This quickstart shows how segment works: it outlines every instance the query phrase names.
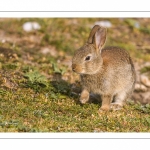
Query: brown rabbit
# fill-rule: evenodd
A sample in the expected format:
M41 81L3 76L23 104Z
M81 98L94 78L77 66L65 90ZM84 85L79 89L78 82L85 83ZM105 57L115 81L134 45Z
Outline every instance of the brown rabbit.
M125 101L132 93L134 89L135 79L135 71L133 63L127 51L124 50L118 47L110 47L102 49L103 46L106 40L106 28L102 27L98 25L95 25L91 31L87 43L75 52L74 56L72 60L72 70L77 73L80 74L82 87L82 93L81 91L80 101L82 104L86 103L89 99L89 93L93 93L98 94L101 96L102 104L101 108L98 110L103 110L107 111L111 109L115 110L120 109L121 109Z

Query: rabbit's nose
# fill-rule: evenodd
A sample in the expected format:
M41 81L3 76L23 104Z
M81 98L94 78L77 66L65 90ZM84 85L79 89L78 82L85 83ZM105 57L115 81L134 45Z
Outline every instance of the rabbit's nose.
M76 68L76 64L72 64L72 69L74 72Z

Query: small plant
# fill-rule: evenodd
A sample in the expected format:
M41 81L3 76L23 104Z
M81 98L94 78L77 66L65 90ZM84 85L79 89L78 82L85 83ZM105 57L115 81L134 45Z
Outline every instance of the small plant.
M13 70L17 68L18 66L18 64L14 63L7 63L9 64L4 64L3 63L2 68L7 70L10 69L8 70L12 69Z
M144 113L150 113L150 104L143 105L137 104L136 103L135 107L138 111L139 110Z
M147 34L150 34L150 28L146 28L142 27L141 29L140 27L140 31Z
M64 67L59 68L57 64L53 63L52 66L54 73L58 73L63 74L66 72L66 68Z
M41 84L47 86L47 78L43 75L38 72L38 71L34 71L32 72L28 72L23 76L29 79L28 80L32 83L36 83Z
M38 91L42 88L40 87L48 87L48 82L47 78L38 71L30 71L32 72L28 72L24 74L24 77L27 78L26 87L29 87L34 89L34 90Z

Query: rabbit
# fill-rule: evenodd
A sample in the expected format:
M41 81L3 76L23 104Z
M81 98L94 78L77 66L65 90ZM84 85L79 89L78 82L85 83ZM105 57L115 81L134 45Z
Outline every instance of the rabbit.
M129 54L127 51L121 48L117 47L113 47L101 48L104 46L106 39L107 29L104 27L97 25L95 25L92 29L90 33L89 37L87 41L82 47L75 51L74 55L72 59L72 69L74 72L79 74L81 79L82 91L80 95L80 102L83 104L87 102L88 102L90 93L99 94L102 101L102 104L99 110L100 112L112 110L118 110L122 108L125 102L131 95L134 89L134 88L136 77L135 69L133 63Z

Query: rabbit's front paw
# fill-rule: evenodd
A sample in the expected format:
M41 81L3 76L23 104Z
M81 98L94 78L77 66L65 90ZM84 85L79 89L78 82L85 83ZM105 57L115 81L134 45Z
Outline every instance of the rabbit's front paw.
M87 97L80 97L80 101L83 105L84 104L87 102L88 102L89 98Z
M83 90L80 97L80 101L83 105L84 104L89 100L89 92L85 90Z
M80 99L81 104L86 104L84 103L88 102L88 99Z
M113 110L118 110L122 109L122 105L118 103L111 103L110 109Z

